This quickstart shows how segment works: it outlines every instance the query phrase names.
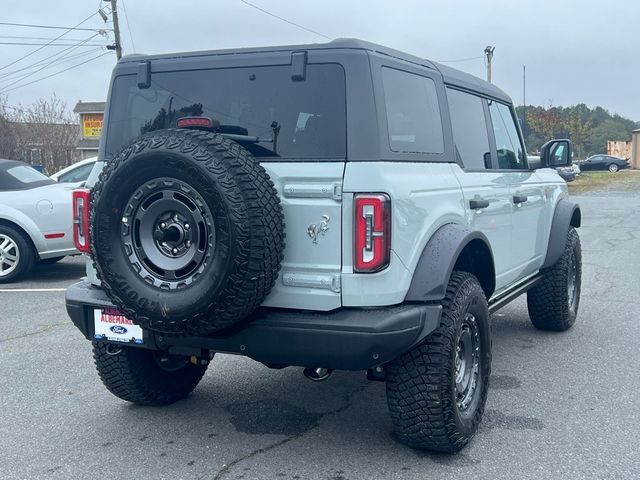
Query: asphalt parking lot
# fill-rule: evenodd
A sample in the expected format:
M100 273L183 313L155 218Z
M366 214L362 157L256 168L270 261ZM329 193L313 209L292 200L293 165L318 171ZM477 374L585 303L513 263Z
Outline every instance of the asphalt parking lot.
M592 195L577 197L583 209L583 227L579 230L583 248L583 288L578 320L573 330L560 334L536 331L530 324L523 298L493 315L493 375L485 416L479 433L467 448L454 457L413 451L394 442L386 408L384 384L367 382L362 373L337 372L325 383L315 384L303 378L301 369L270 370L245 358L217 355L203 381L189 398L166 408L143 408L130 405L110 395L100 382L92 364L90 343L84 340L65 315L63 288L85 274L83 260L78 257L40 268L25 281L0 288L0 479L152 478L157 479L444 479L463 478L486 479L640 479L640 410L638 406L640 386L639 307L640 289L640 194L619 196L610 191L606 196Z

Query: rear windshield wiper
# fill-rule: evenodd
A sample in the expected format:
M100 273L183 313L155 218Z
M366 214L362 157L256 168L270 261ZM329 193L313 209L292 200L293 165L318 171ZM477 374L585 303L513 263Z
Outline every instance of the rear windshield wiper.
M221 135L232 140L240 142L263 143L273 143L273 153L277 154L277 140L280 129L280 125L277 121L273 121L270 126L272 133L272 138L268 139L257 136L251 136L244 134L240 134L227 132L225 127L237 127L237 126L220 125L217 130ZM239 128L247 131L242 127L238 127Z
M272 138L264 138L257 136L248 135L248 129L238 125L229 125L221 124L216 120L202 116L180 117L176 122L177 128L188 128L208 131L219 134L234 141L254 144L263 143L273 143L273 149L268 149L261 146L261 150L269 151L277 156L277 141L281 126L277 121L273 121L270 126L272 133Z

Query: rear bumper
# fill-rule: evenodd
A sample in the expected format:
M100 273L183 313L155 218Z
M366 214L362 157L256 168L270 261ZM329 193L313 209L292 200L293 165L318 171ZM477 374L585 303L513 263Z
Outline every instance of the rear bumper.
M438 327L441 313L441 306L434 304L405 304L397 306L371 309L343 308L329 312L311 313L300 311L263 308L254 313L252 321L237 330L213 336L176 338L144 330L144 343L133 347L166 350L172 353L190 355L200 353L201 349L243 355L271 366L289 366L320 367L347 370L364 370L390 361L412 348ZM66 307L71 320L87 339L94 340L93 321L93 310L112 306L103 290L93 286L87 282L79 282L69 287L66 294Z

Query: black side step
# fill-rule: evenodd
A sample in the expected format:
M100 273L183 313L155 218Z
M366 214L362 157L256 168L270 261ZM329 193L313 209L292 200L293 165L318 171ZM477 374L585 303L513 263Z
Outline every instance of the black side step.
M523 283L518 285L511 290L503 293L499 296L490 300L489 303L489 312L494 313L524 293L538 284L543 279L543 275L539 273L536 276L532 277Z

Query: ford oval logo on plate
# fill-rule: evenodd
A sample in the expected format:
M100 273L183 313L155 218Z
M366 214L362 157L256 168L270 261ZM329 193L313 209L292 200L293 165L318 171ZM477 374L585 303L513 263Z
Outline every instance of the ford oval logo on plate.
M126 334L128 330L123 326L119 325L115 325L111 327L110 328L110 329L113 333L118 334Z

